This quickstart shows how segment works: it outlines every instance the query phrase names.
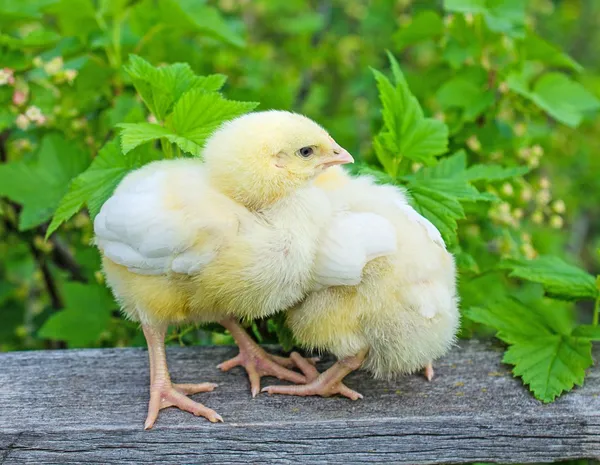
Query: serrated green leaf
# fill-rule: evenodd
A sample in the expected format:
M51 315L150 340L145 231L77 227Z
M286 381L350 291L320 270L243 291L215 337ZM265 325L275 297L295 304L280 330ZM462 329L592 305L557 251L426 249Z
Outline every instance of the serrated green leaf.
M199 89L193 89L182 96L173 110L169 124L179 137L175 142L181 149L199 157L203 144L212 132L224 122L242 115L254 109L259 104L255 102L243 102L227 100L217 93L207 93Z
M466 154L464 150L459 150L450 156L440 159L436 165L429 167L424 167L414 174L414 178L420 180L429 180L436 179L440 180L455 179L459 179L463 177L467 164Z
M381 102L384 127L376 139L376 153L389 175L396 176L400 160L404 158L430 165L435 163L435 157L446 152L448 141L448 129L444 123L432 118L426 118L418 101L410 91L398 63L392 55L388 54L395 81L395 86L380 71L372 70L376 80Z
M506 167L498 165L489 165L477 164L469 167L464 174L465 179L471 182L480 181L488 181L490 182L507 180L527 174L531 170L528 166Z
M226 43L239 47L245 46L245 42L242 36L230 26L217 9L211 6L206 5L204 0L159 0L159 6L164 21L178 28L196 32L212 37Z
M70 347L86 347L97 342L102 332L106 330L110 321L111 313L117 306L112 297L105 287L97 285L90 285L72 282L65 283L62 290L65 300L65 309L54 314L47 320L39 331L39 336L50 339L66 341Z
M586 116L600 109L600 101L580 84L561 73L553 72L545 74L536 81L532 90L529 84L530 76L526 68L522 73L513 73L509 75L506 81L510 89L529 99L557 120L571 127L577 127Z
M123 152L126 153L143 144L161 138L165 138L172 143L176 144L185 152L196 156L200 156L203 144L216 128L226 121L237 117L255 108L258 104L254 102L242 102L227 100L217 93L207 93L200 89L192 89L183 95L176 104L167 122L168 128L148 123L136 123L132 124L124 123L117 125L123 130L121 136Z
M586 339L592 341L600 341L600 325L580 325L575 327L572 332L572 336L581 338Z
M486 23L490 30L497 32L504 33L514 37L520 38L524 37L525 13L525 3L521 0L444 0L444 8L449 11L464 13L481 14L484 16Z
M153 66L145 60L136 55L130 55L128 64L124 68L130 76L136 89L150 110L158 120L164 120L175 104L184 93L192 89L202 90L206 92L215 92L221 89L226 80L226 76L218 74L206 76L197 76L187 63L176 63L158 68Z
M599 291L596 286L595 278L584 270L569 264L554 256L542 256L533 260L504 260L499 267L510 270L509 276L542 284L547 295L561 300L571 300L596 299Z
M43 138L35 163L14 162L0 166L0 196L5 196L23 206L19 219L19 229L23 231L37 226L50 219L60 200L65 193L72 178L76 176L86 168L90 161L88 155L75 144L68 141L61 134L51 133Z
M497 337L510 344L503 361L514 365L513 374L522 377L524 383L528 384L536 397L545 402L550 402L564 391L569 390L576 384L581 385L585 374L585 369L591 365L591 344L589 340L569 334L572 320L559 315L555 317L554 313L558 310L551 305L538 307L528 306L514 299L503 299L499 301L488 303L485 308L477 307L466 310L466 316L474 321L485 324L497 330Z
M465 315L472 320L489 326L497 330L497 337L507 343L512 344L521 341L525 341L534 336L549 336L554 334L553 330L545 321L542 315L518 301L512 298L505 298L500 300L487 303L484 307L472 307L464 311Z
M448 157L443 158L435 165L431 167L424 167L412 176L404 177L409 180L409 186L420 185L441 192L462 202L491 201L497 200L496 198L480 192L466 180L465 176L466 172L466 154L464 150L460 150Z
M536 397L546 403L551 402L564 391L569 391L576 385L583 385L585 370L591 366L593 362L591 355L591 341L580 338L555 334L550 336L532 337L528 340L524 340L510 346L504 356L503 362L514 365L513 372L516 376L520 376L525 384L529 386Z
M117 127L121 128L121 146L124 154L126 154L137 147L148 142L159 139L163 137L170 138L175 136L169 129L156 124L146 123L122 123L117 125Z
M436 37L442 34L444 27L442 19L437 12L430 10L419 11L408 25L400 28L398 32L394 35L394 39L399 49L402 49L409 45L425 40Z
M577 72L583 72L583 67L568 55L555 46L546 41L531 31L529 31L526 38L522 43L522 47L528 60L538 60L548 65L562 67L571 69Z
M87 170L75 178L70 185L67 194L63 197L49 226L46 234L47 238L62 224L78 212L86 204L92 218L96 216L104 202L110 197L116 187L129 171L136 169L152 161L160 159L160 152L147 148L140 148L124 156L121 152L118 141L115 139L104 146L100 151Z
M444 83L438 90L436 97L443 109L458 108L462 110L462 117L464 121L473 121L488 108L494 103L495 99L494 93L485 86L465 77L457 77Z
M409 191L413 201L414 208L422 215L431 221L440 232L446 244L453 244L456 240L457 220L465 217L464 211L459 201L452 197L443 193L420 184L409 186Z
M27 2L23 2L12 0L4 0L0 2L0 24L6 22L10 24L12 21L19 20L41 19L45 8L58 2L58 0L28 0Z

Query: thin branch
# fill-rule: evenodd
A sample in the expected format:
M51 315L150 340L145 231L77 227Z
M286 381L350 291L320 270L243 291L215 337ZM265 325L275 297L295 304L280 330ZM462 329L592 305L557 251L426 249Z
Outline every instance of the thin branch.
M81 266L77 262L65 243L64 243L58 238L53 236L48 240L53 244L52 259L56 266L70 273L71 280L87 283L87 280L83 273Z
M28 241L28 245L42 273L45 286L50 298L52 307L57 310L64 308L64 304L60 295L54 279L48 266L46 258L42 252L36 248L32 240Z

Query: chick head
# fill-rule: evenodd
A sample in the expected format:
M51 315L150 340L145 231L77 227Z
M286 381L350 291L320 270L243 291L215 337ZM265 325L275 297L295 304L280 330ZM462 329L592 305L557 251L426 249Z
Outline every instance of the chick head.
M235 200L251 209L262 209L295 190L308 184L326 169L332 166L353 162L351 155L336 143L322 127L305 116L284 111L266 111L247 114L224 124L208 139L203 152L204 158L211 181L215 187Z

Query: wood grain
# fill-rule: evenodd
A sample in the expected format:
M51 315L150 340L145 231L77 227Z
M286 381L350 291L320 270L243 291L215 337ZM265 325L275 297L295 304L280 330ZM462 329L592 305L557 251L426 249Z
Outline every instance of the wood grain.
M222 415L226 423L214 424L172 408L162 412L153 431L143 431L148 392L147 352L143 349L117 349L0 353L0 463L190 463L345 463L390 463L409 464L464 463L480 461L507 463L543 462L577 458L600 458L600 373L596 368L587 376L586 384L547 406L534 399L500 362L502 349L491 342L468 341L461 344L436 365L436 378L429 384L420 375L402 377L392 382L374 381L364 373L352 374L346 384L364 394L366 398L355 402L341 398L301 398L265 395L251 399L246 374L240 367L224 374L215 368L219 362L236 354L235 347L168 348L168 357L173 379L178 382L214 381L220 385L214 392L193 396ZM267 377L262 385L279 381ZM595 347L595 359L600 353Z

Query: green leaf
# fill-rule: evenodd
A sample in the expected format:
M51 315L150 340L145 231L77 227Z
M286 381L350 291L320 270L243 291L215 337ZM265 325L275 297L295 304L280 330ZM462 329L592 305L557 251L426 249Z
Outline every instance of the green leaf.
M394 35L394 39L400 50L409 45L439 36L443 33L444 25L441 17L437 12L430 10L425 10L416 14L411 23L404 27L401 27L399 31Z
M466 178L466 154L464 150L460 150L448 157L441 159L435 166L423 168L413 175L404 178L409 180L409 185L413 186L418 184L436 190L463 202L470 202L496 200L484 193L480 193Z
M529 31L526 38L522 43L522 47L528 60L535 61L540 61L548 65L572 69L574 71L579 72L583 72L583 67L568 55L555 46L544 40L533 32Z
M159 5L162 15L164 21L180 29L195 31L214 38L237 47L245 47L245 40L235 31L230 26L217 9L211 6L206 5L204 0L160 0Z
M600 341L600 325L579 325L573 330L572 335L574 336L593 341Z
M450 245L456 243L457 220L466 217L461 202L493 201L497 199L488 194L479 192L467 179L466 160L466 153L462 149L450 156L443 158L435 166L423 168L413 175L403 177L413 198L415 208L438 228L445 242Z
M123 152L126 154L137 147L148 142L159 139L163 137L172 138L174 136L170 130L157 124L145 123L122 123L117 125L117 127L121 128L121 144Z
M471 319L495 328L498 332L497 337L510 344L503 361L514 365L513 374L522 377L524 383L528 385L536 397L545 402L551 402L564 391L570 390L575 384L582 385L585 374L585 369L592 365L591 344L587 339L568 335L569 329L563 328L567 333L558 332L552 315L553 309L528 307L514 299L505 299L487 305L485 309L480 307L468 309L465 313ZM560 321L566 322L561 316Z
M45 8L57 2L59 0L29 0L26 2L22 2L15 0L0 0L0 24L6 22L9 24L14 21L19 20L41 19Z
M217 93L207 93L200 89L192 89L183 95L176 104L167 122L167 128L158 125L147 123L122 123L117 126L123 129L121 137L123 152L127 153L136 147L156 139L165 138L169 141L176 144L185 152L196 156L200 156L203 144L212 133L216 129L224 122L242 115L256 107L259 103L251 102L242 102L227 100Z
M504 33L513 37L522 38L525 34L524 26L525 24L525 8L526 4L521 0L444 0L444 8L449 11L464 13L478 14L482 14L489 29L495 32Z
M382 108L384 127L376 139L375 146L378 157L390 175L396 176L400 160L404 158L430 165L435 163L435 157L446 152L448 141L448 129L444 123L432 118L426 118L420 105L415 96L411 94L405 79L395 58L388 53L395 81L395 86L380 71L372 70L377 82Z
M561 73L554 72L546 73L535 82L533 89L529 89L529 77L526 69L521 74L513 73L508 76L507 81L509 88L529 99L557 120L571 127L577 127L588 113L590 114L600 109L600 101L580 84Z
M541 314L526 306L514 298L502 298L499 300L486 303L485 307L472 307L464 311L465 315L472 320L494 328L497 332L496 337L510 344L528 340L531 336L548 336L554 333Z
M224 122L242 115L254 109L259 104L255 102L243 102L227 100L217 93L207 93L200 89L193 89L185 94L177 103L173 110L169 124L179 137L175 142L184 151L199 156L203 144L210 135L216 129Z
M487 182L501 181L525 175L530 171L530 168L526 166L508 167L503 167L499 165L489 165L477 164L469 167L464 174L465 179L471 182L480 181L489 181Z
M111 313L117 306L112 297L105 287L97 285L88 285L74 282L64 283L63 292L66 308L54 314L47 320L39 331L39 336L50 339L66 341L70 347L86 347L97 342L102 332L106 330L110 321Z
M19 220L19 229L23 231L33 228L50 219L60 200L65 193L72 178L82 172L89 164L89 156L75 144L66 140L62 135L53 133L44 137L37 155L37 159L34 163L28 164L19 161L0 166L0 196L5 196L23 206Z
M447 81L441 86L436 95L437 100L444 109L457 108L461 109L463 113L463 119L466 121L472 121L493 104L495 100L494 93L470 79L463 77L458 77Z
M92 0L60 0L48 10L55 15L58 24L63 37L78 37L84 44L91 33L100 30L96 18L96 13L94 4Z
M227 78L222 75L196 76L187 63L176 63L159 68L155 67L137 55L130 55L129 62L124 68L130 76L136 89L150 110L158 120L163 120L171 110L173 106L184 93L192 89L197 89L209 92L217 92L224 84Z
M63 197L49 226L46 234L47 238L62 224L78 212L86 204L92 218L96 216L104 202L111 196L114 190L127 173L161 157L160 152L147 148L140 148L124 156L120 151L118 141L115 139L104 146L100 151L87 170L76 177L70 185L67 194Z
M591 366L593 362L591 354L591 343L586 339L555 334L547 336L533 336L528 340L524 340L510 346L504 356L503 361L514 366L513 373L517 376L522 377L524 383L528 385L536 397L546 403L551 402L564 391L569 391L576 385L583 385L585 370Z
M509 276L542 284L547 295L561 300L571 300L596 299L599 293L593 276L578 267L573 266L554 256L542 256L533 260L504 260L499 267L511 270Z
M453 244L456 240L457 220L465 217L464 211L459 201L453 197L444 193L430 188L424 185L417 184L409 186L409 191L413 201L413 205L417 211L431 221L440 232L446 244Z

